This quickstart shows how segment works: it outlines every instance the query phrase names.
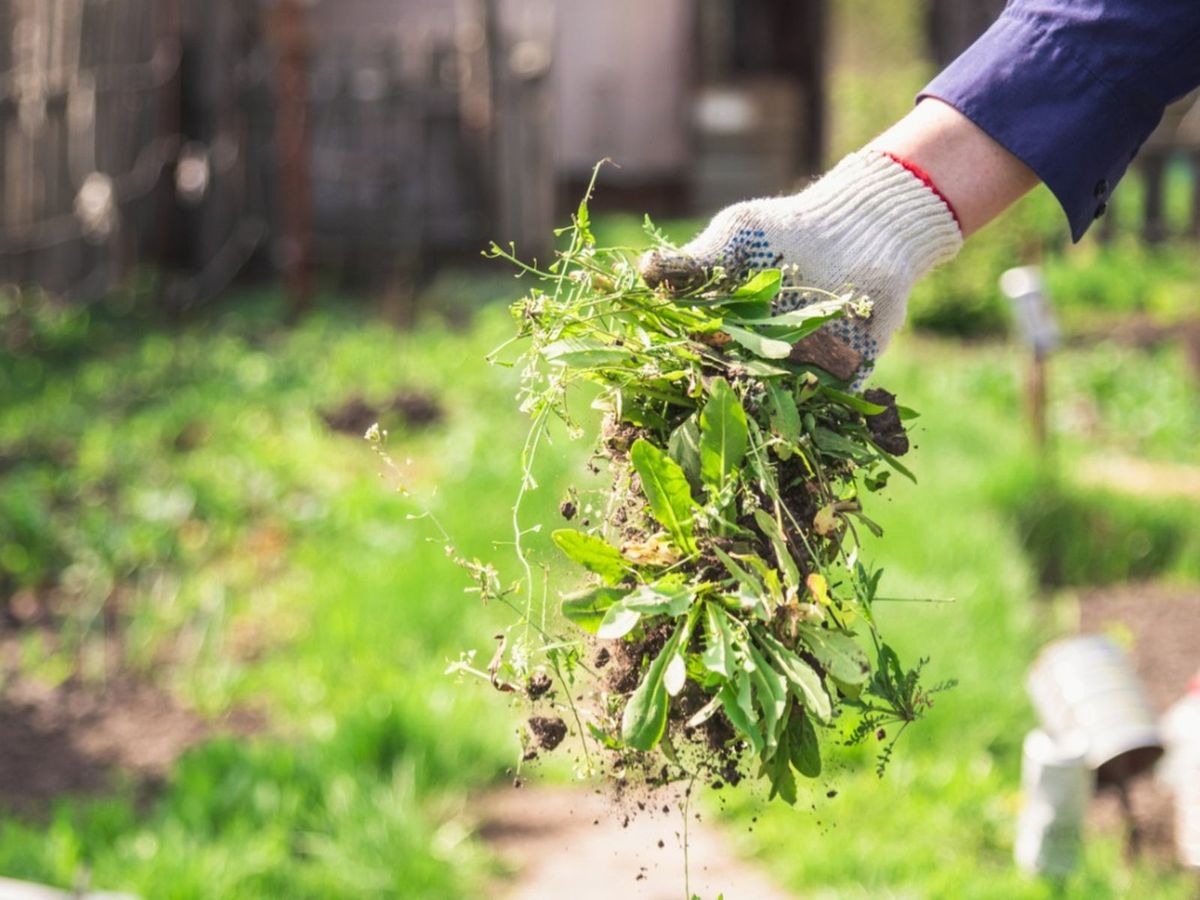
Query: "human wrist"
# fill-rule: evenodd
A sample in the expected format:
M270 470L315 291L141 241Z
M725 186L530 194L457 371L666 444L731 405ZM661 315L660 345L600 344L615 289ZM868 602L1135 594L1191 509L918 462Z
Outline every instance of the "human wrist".
M958 214L964 239L971 236L1038 183L1038 178L1024 163L954 107L934 97L923 99L902 119L867 145L866 151L892 154L926 172Z

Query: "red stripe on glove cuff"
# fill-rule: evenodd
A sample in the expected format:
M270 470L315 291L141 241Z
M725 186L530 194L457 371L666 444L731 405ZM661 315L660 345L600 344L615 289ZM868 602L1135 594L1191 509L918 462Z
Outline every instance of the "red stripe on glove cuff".
M924 183L947 207L959 228L962 232L962 224L958 214L953 205L937 186L928 172L919 166L891 152L883 151L883 155L900 165Z

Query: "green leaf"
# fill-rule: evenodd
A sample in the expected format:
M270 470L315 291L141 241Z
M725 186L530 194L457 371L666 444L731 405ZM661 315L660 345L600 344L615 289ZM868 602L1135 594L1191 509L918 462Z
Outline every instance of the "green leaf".
M729 678L733 678L734 666L734 643L732 631L728 622L728 614L716 604L711 602L705 604L705 627L706 639L705 648L701 656L701 660L706 669Z
M778 741L778 729L783 720L788 698L787 681L767 660L752 642L748 648L753 667L751 675L757 694L758 704L764 718L765 734L764 755L769 755L776 749Z
M885 411L885 407L870 402L860 397L823 385L820 389L821 394L838 403L864 415L876 415Z
M629 351L607 345L599 341L581 338L565 338L544 347L541 352L543 357L551 363L578 368L623 366L631 363L631 355Z
M822 767L819 740L814 726L802 711L796 711L789 721L788 747L790 759L793 766L800 774L813 779L820 775Z
M842 632L808 626L801 626L799 633L805 645L822 667L835 679L849 685L860 684L866 681L870 674L870 666L866 654L850 636Z
M813 429L813 438L818 447L823 451L843 456L852 459L862 459L868 456L861 445L856 443L841 435L822 427L818 426Z
M913 484L917 482L915 475L892 455L884 451L872 442L872 445L886 463L896 471L908 478Z
M838 299L831 299L807 304L808 305L767 317L753 319L740 317L735 320L740 324L773 327L789 327L812 324L817 327L832 319L841 317L845 309L845 301Z
M771 428L776 434L790 442L798 442L801 437L801 421L794 397L791 391L776 381L768 381L766 386L769 417Z
M749 673L739 670L736 674L733 682L727 682L719 691L722 707L733 726L750 744L755 754L761 753L763 748L763 737L758 727L751 700L751 685Z
M596 633L607 612L614 604L625 596L627 591L604 587L600 587L564 596L561 609L564 617L589 633Z
M596 633L599 638L606 639L615 639L623 637L636 627L641 618L642 614L636 610L631 609L621 600L609 607L599 624Z
M616 392L617 403L613 404L619 412L620 419L641 427L652 429L656 431L666 430L667 421L655 411L643 405L647 401L632 390L624 389Z
M807 662L765 631L756 631L755 637L771 656L779 670L783 674L792 693L800 703L820 721L825 722L829 721L832 715L832 703L819 675Z
M689 609L695 597L695 592L687 583L664 580L659 582L640 586L627 595L622 602L625 607L644 615L668 615L674 617L681 615Z
M782 287L782 271L776 268L760 270L740 286L731 295L731 299L738 301L769 301L775 299Z
M686 552L693 553L697 550L692 528L692 518L696 505L691 496L689 484L682 468L673 460L656 447L640 437L631 447L630 456L633 465L639 476L652 513L657 521L665 528L679 547Z
M745 455L748 438L748 429L745 411L736 395L725 379L716 377L712 382L709 399L700 413L700 445L701 477L704 482L718 489L724 485L726 478L738 467Z
M799 570L786 544L782 531L774 518L762 508L755 510L754 514L756 523L761 531L770 539L776 554L778 562L785 576L786 581L789 586L799 588L800 582Z
M628 565L620 554L619 550L600 538L574 529L560 529L553 532L551 536L553 541L568 558L599 575L610 584L617 584L628 573Z
M762 583L751 573L740 565L729 555L714 545L712 549L714 553L736 580L752 594L761 595L765 592Z
M765 379L773 379L782 377L789 378L795 377L795 372L791 369L772 364L760 359L753 358L743 360L740 364L747 373Z
M650 665L645 676L628 701L622 715L622 740L629 746L642 751L648 751L654 748L662 738L666 728L669 702L669 695L663 680L668 665L674 657L685 626L681 624Z
M758 356L768 359L784 359L790 355L792 347L789 342L767 337L752 331L725 323L722 329L736 342Z
M762 763L761 774L769 779L770 787L768 801L778 796L790 805L795 805L797 798L796 782L791 769L791 757L788 732L785 730L781 738L778 752Z
M701 483L700 429L696 415L691 415L671 433L668 445L668 455L678 463L691 483L697 485Z

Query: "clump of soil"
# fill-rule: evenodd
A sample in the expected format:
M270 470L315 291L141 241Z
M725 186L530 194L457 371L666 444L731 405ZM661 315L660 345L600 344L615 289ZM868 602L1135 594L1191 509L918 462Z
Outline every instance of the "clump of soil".
M528 721L529 728L541 748L548 751L555 750L567 735L567 726L561 718L555 717L533 716Z
M552 679L545 672L537 672L530 677L527 683L526 690L527 696L532 700L536 700L544 696L549 692L553 685Z
M867 426L876 444L882 449L896 457L907 453L910 445L897 408L895 395L881 388L873 388L864 392L863 397L866 401L885 408L883 412L874 415L864 416Z
M371 404L360 396L354 396L333 409L321 410L319 414L327 426L332 430L361 437L371 425L391 418L410 428L428 427L441 421L444 416L443 406L432 395L416 389L409 389L399 392L382 404Z
M718 711L698 726L688 727L687 721L707 703L708 699L694 682L688 682L677 702L669 708L668 731L671 743L680 755L681 768L655 767L651 770L645 767L653 764L653 757L619 754L613 767L627 771L635 766L644 780L651 784L663 784L686 777L687 772L698 773L713 787L718 789L726 784L736 785L743 777L740 767L744 746L723 711ZM601 680L604 692L611 698L619 698L621 708L638 685L645 667L657 656L673 631L670 623L663 623L646 631L640 640L607 641L596 651L595 660L603 659L607 668Z

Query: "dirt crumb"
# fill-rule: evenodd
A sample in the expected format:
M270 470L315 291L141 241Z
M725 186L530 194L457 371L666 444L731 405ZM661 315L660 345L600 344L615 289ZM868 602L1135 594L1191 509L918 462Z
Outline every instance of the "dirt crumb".
M567 727L562 718L535 716L528 719L528 726L541 747L546 750L553 750L560 744L567 734Z
M864 392L863 397L866 401L885 408L883 412L865 417L868 429L877 445L887 452L895 456L901 456L908 452L910 445L897 408L895 395L881 388L874 388Z
M543 672L539 672L532 675L527 682L526 691L527 695L532 701L540 698L550 691L553 684L552 680L549 675Z

